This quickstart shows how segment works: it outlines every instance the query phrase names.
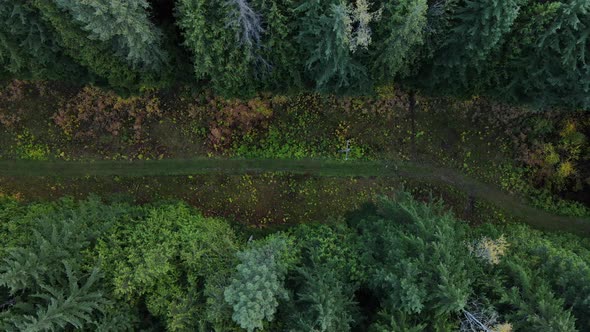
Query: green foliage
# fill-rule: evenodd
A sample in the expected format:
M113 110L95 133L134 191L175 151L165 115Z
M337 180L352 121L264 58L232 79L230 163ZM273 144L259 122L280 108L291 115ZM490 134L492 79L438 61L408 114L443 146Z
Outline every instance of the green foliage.
M588 21L589 4L584 1L576 1L556 2L530 2L521 8L521 12L515 22L511 33L506 37L506 41L494 51L495 64L489 70L493 85L492 93L497 97L509 100L529 103L540 107L555 106L573 108L587 108L589 104L587 93L590 89L590 73L585 54L589 44L588 33L590 26L584 22Z
M255 88L251 80L254 69L254 64L256 59L251 46L241 44L236 39L236 35L239 25L232 24L228 27L226 23L226 17L230 16L231 8L224 5L222 1L196 0L181 0L178 4L178 25L182 29L185 39L184 43L194 56L194 67L197 80L210 79L211 86L216 93L228 96L237 96L253 94Z
M107 208L94 198L77 206L70 201L63 201L61 208L52 213L36 214L36 218L30 222L30 231L32 235L29 241L9 250L0 268L0 286L9 290L9 299L1 302L12 303L7 311L2 312L0 316L0 326L6 331L40 331L73 328L84 329L101 320L107 306L110 302L100 288L102 275L93 257L89 257L88 252L92 247L97 235L105 231L121 211L119 207Z
M490 56L491 51L502 42L506 35L511 29L518 16L522 0L487 0L485 1L466 1L458 3L452 12L450 31L446 34L444 43L435 56L433 70L431 74L436 88L445 84L449 88L461 93L472 91L486 91L488 83L482 75L483 69Z
M55 4L62 10L68 12L76 23L89 33L88 38L110 44L114 53L125 59L134 67L148 70L161 70L166 59L166 55L161 46L162 33L149 21L148 15L149 5L146 0L130 0L122 2L106 0L98 0L81 2L72 0L54 0Z
M329 265L323 265L316 263L315 253L310 253L312 262L309 266L299 270L300 276L303 280L303 284L297 295L297 304L300 309L295 314L292 331L319 331L326 332L349 331L355 321L355 317L358 310L353 299L355 288L354 286L342 281L344 275L338 274L337 270L331 269Z
M449 213L442 213L441 206L416 202L406 194L402 193L396 202L382 202L380 215L363 221L358 226L362 234L361 242L366 251L365 262L369 268L369 285L383 301L383 307L390 315L407 317L414 324L425 323L430 327L439 326L447 326L449 318L464 308L470 298L477 267L462 240L465 238L466 226L457 222Z
M503 267L514 285L508 292L502 294L502 302L509 304L513 308L511 321L515 322L515 328L533 327L537 330L570 331L577 330L582 331L590 328L590 321L585 313L590 309L590 305L588 301L590 273L590 252L587 240L582 241L574 236L542 234L523 226L516 226L503 231L507 232L511 255L506 257Z
M557 16L550 26L538 40L537 47L533 64L537 69L534 74L534 79L539 79L546 84L541 91L549 96L544 97L546 103L554 104L563 103L576 107L582 107L586 108L590 106L590 98L587 94L590 90L590 65L587 61L586 54L590 45L590 2L575 0L562 5L559 10Z
M297 227L294 233L294 237L300 240L299 245L302 249L302 260L303 266L297 269L295 307L289 311L291 331L349 331L353 325L357 325L359 317L359 311L356 303L353 299L359 283L364 277L359 258L361 251L356 235L352 230L341 224L337 224L332 227L321 225L310 226L304 225Z
M389 83L399 76L403 77L409 75L412 65L418 60L420 48L425 42L425 34L428 21L427 17L428 5L427 0L402 0L398 1L385 2L383 18L378 33L381 37L382 41L378 44L376 52L376 57L373 68L374 76L380 83Z
M287 234L277 233L251 242L241 251L231 226L223 220L204 217L181 203L163 203L136 207L117 203L106 205L94 197L81 202L65 199L52 203L21 204L14 199L0 199L0 304L0 328L4 331L86 330L107 331L163 330L176 331L235 331L244 330L329 331L444 331L465 329L465 312L494 313L487 330L500 332L499 325L525 331L584 331L590 329L590 241L572 235L544 233L515 224L468 226L447 212L441 203L420 203L406 193L398 193L393 200L385 199L349 216L348 226L336 220L326 224L297 226ZM494 250L492 260L482 259L482 250Z
M113 283L115 296L129 302L137 304L136 300L144 298L148 309L152 315L163 319L168 330L173 331L193 330L208 323L215 331L228 330L227 323L221 315L211 317L209 310L225 310L219 297L222 285L229 277L234 260L233 256L237 248L234 234L227 223L219 219L207 218L193 212L183 204L171 204L147 209L141 212L146 216L120 225L112 235L99 243L99 253L103 268Z
M111 45L105 42L89 39L89 35L78 26L67 13L60 11L58 6L49 1L34 0L31 4L40 11L44 20L53 28L56 33L57 42L63 49L65 54L70 56L87 69L100 80L106 81L109 86L120 91L137 91L141 88L146 87L152 87L166 84L165 80L160 76L154 76L154 73L146 72L139 72L135 70L122 59L116 56L112 56Z
M366 69L353 55L351 50L352 22L348 7L344 1L334 0L327 1L315 0L303 1L295 10L301 16L298 23L299 33L297 40L305 59L305 72L314 83L317 91L324 92L342 91L355 92L369 89L370 83Z
M359 243L357 234L351 229L340 223L329 226L327 225L301 225L296 227L293 231L293 237L298 240L298 246L302 248L305 258L303 258L304 264L309 265L309 270L313 267L323 268L334 271L339 278L348 283L359 283L365 280L367 276L360 258L363 247Z
M268 66L265 70L259 70L255 72L255 76L263 81L263 89L268 89L272 91L291 91L289 90L301 91L303 82L302 73L303 65L298 52L297 46L293 41L297 32L296 27L293 9L294 5L294 0L257 0L252 2L258 5L265 27L262 39L262 46L259 51L260 57L265 61Z
M270 237L262 243L253 246L236 254L240 262L237 267L237 271L230 285L224 291L225 300L233 307L232 319L244 329L251 332L257 329L263 329L265 321L271 322L274 318L280 300L288 300L288 295L283 283L288 268L292 263L292 253L288 252L293 241L289 238L281 235Z
M83 80L84 70L74 63L72 59L65 55L57 40L55 33L41 18L38 12L25 1L16 0L14 1L5 1L0 4L0 77L4 71L14 77L33 79L46 79L72 81Z

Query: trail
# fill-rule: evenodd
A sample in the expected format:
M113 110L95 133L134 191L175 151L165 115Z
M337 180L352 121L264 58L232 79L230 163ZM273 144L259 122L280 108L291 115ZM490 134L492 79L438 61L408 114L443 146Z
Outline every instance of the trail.
M215 173L233 175L248 173L279 172L334 177L397 177L451 185L477 199L496 205L510 215L536 228L552 231L566 231L590 237L590 218L582 218L561 216L530 206L524 198L506 193L496 186L482 182L450 169L433 166L427 163L388 161L348 161L322 160L275 160L253 159L209 159L134 161L86 161L82 162L66 161L0 161L0 177L35 177L42 176L61 177L108 176L136 177L151 176L178 176Z

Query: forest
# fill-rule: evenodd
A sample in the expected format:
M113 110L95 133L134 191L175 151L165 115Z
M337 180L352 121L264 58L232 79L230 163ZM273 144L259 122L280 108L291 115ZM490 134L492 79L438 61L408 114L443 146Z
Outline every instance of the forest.
M590 331L590 5L589 0L8 0L0 2L0 331L138 331L439 332Z

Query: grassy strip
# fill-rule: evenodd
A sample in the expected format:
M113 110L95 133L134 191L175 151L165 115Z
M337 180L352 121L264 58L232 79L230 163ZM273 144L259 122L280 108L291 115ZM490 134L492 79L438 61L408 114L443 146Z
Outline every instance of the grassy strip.
M355 161L348 162L329 160L271 160L249 159L203 159L177 160L125 161L107 161L106 160L81 162L55 161L0 161L0 176L45 176L49 175L61 177L88 176L120 176L129 177L152 176L172 176L217 173L232 175L248 173L275 172L287 172L297 174L311 174L321 176L393 176L399 165L391 162Z
M530 206L524 199L508 194L496 187L468 177L453 170L432 166L426 163L418 163L390 161L355 161L309 160L209 159L194 159L190 160L129 161L109 161L77 162L55 161L0 161L0 177L29 177L48 176L63 177L108 176L136 177L149 176L174 176L217 173L231 175L248 173L281 172L319 176L344 177L378 177L382 176L415 179L422 181L449 184L477 199L492 203L513 217L537 228L553 231L565 231L590 236L590 220L583 218L567 217L552 214Z

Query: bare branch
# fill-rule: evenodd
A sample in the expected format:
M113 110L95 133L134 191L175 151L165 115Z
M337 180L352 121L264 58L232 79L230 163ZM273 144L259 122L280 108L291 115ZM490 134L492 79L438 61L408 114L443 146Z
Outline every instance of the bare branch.
M227 26L237 27L236 32L236 39L240 44L244 44L250 47L254 46L258 47L261 41L261 37L264 31L262 24L261 15L255 12L250 6L247 0L229 0L225 3L231 8L233 8L232 14L228 18Z

